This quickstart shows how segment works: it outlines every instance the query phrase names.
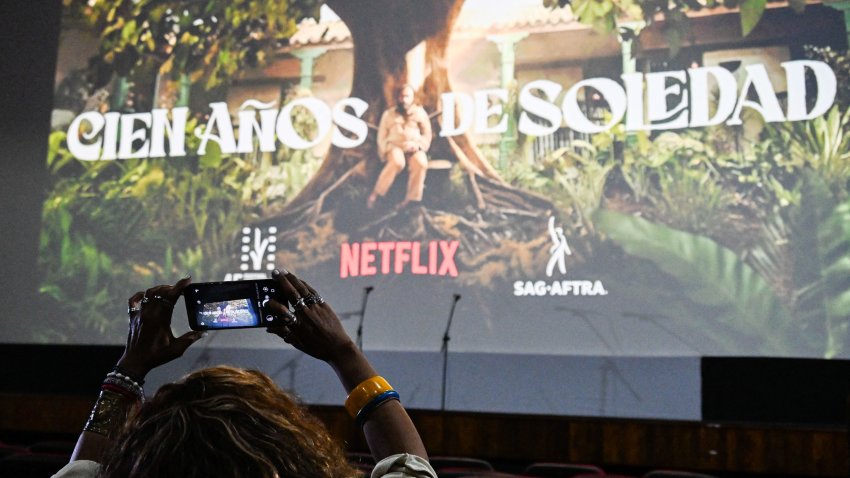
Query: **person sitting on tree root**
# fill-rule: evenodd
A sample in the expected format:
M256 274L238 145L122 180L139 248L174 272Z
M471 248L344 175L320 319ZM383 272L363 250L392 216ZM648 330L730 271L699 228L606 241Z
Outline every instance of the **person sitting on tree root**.
M404 85L398 92L396 106L385 111L380 120L377 143L379 154L385 164L367 201L367 207L371 209L379 197L383 197L391 187L397 174L407 166L410 168L406 196L400 207L422 200L428 163L427 153L432 137L430 119L423 107L415 103L415 89L410 85Z

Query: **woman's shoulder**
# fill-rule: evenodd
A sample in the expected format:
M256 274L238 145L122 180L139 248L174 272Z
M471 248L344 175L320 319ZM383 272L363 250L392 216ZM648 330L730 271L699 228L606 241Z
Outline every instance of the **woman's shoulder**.
M96 462L87 460L79 460L70 462L66 465L50 478L94 478L97 474L100 468L100 464Z
M370 478L437 478L437 474L426 459L415 455L407 454L399 454L387 457L380 461L373 470Z

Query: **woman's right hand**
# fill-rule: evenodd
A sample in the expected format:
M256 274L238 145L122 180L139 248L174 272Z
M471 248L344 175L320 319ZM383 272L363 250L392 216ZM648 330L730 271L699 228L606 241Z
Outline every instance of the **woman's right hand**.
M276 334L300 350L329 364L335 371L347 393L365 380L379 375L345 331L339 319L330 306L321 299L313 288L289 272L275 270L271 276L278 284L286 301L294 306L295 314L291 313L286 305L270 300L269 305L285 321L283 326L268 327L267 331ZM374 458L378 461L391 455L403 453L413 454L427 459L427 452L415 427L399 401L389 400L371 413L363 426L364 435Z
M172 285L162 285L151 288L144 292L137 292L128 300L129 322L128 336L124 353L117 364L138 379L142 379L152 369L182 356L188 347L205 335L198 331L186 333L179 337L174 337L171 327L173 309L184 288L191 283L191 279L187 277Z
M267 332L276 334L298 349L316 358L332 364L341 360L347 355L358 350L356 346L345 331L338 317L329 304L325 302L313 288L290 272L274 270L271 278L277 282L283 298L296 309L294 313L290 312L289 307L274 300L269 301L270 306L283 320L283 325L268 328Z

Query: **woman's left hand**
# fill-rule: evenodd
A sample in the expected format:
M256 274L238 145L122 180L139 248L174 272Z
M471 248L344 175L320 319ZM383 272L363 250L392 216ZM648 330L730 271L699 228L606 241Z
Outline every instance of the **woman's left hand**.
M142 379L150 370L182 356L186 349L203 336L203 332L189 332L179 337L174 336L171 329L171 324L173 308L185 287L192 282L188 276L173 285L162 285L151 288L144 292L138 292L128 299L129 327L126 348L117 365L137 378Z

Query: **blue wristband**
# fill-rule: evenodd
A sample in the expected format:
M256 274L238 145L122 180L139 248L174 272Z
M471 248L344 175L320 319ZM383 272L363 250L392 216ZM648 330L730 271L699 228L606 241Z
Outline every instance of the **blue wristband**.
M372 400L367 404L357 413L356 420L356 424L361 427L371 413L382 404L390 400L400 400L399 394L394 390L390 390L379 395Z

